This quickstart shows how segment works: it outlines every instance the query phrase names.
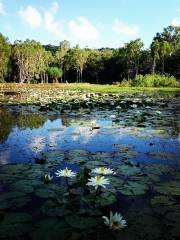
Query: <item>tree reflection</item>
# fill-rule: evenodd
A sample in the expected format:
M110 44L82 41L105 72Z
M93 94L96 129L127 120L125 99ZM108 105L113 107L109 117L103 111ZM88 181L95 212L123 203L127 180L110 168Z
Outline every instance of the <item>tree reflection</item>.
M47 120L47 117L44 116L39 114L29 114L25 115L21 114L15 114L7 110L2 108L1 110L0 108L0 143L2 144L7 138L11 132L14 127L24 128L28 128L32 129L41 127Z

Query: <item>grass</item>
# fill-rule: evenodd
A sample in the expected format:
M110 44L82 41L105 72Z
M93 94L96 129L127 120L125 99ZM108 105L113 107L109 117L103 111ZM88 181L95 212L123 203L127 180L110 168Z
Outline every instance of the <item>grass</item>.
M63 90L71 90L75 91L82 90L89 92L106 93L125 93L146 92L180 92L180 88L172 87L163 87L159 88L149 87L124 87L116 85L102 85L98 84L80 83L76 83L64 84L66 83L58 84L24 84L8 83L2 84L0 84L0 91L11 91L9 92L23 91L23 89L29 89L34 90L41 89L52 90L56 88L56 89Z

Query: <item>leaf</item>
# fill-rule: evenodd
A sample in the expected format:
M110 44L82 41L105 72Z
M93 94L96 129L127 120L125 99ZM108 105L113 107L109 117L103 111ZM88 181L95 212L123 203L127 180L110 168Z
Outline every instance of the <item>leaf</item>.
M31 226L30 228L29 222L32 220L31 215L30 215L26 213L7 213L9 214L5 214L3 221L0 221L0 233L1 239L19 239L19 237L31 231Z
M22 207L31 201L31 198L24 193L20 192L16 192L12 191L12 192L5 193L0 195L0 209L3 210L1 209L6 209L13 208L13 209Z
M162 194L169 195L175 195L180 196L180 182L178 181L168 181L170 182L166 182L160 183L154 186L154 189L158 192Z
M32 240L39 240L44 239L42 240L47 240L51 239L56 240L63 239L61 240L67 239L67 237L69 234L70 230L67 226L66 222L64 220L60 220L56 218L47 218L43 220L42 220L34 225L33 231L31 234L31 236Z
M117 189L122 193L122 194L130 196L132 195L132 196L145 194L147 192L148 188L148 186L146 184L137 182L132 182L130 181L128 182L121 187Z
M41 209L42 213L48 216L52 217L56 216L60 217L64 216L65 212L64 206L61 204L61 200L60 203L57 203L50 200L48 200L42 205Z
M79 229L87 229L97 226L98 222L94 218L90 217L83 217L73 214L75 215L70 215L65 217L66 222L72 227Z

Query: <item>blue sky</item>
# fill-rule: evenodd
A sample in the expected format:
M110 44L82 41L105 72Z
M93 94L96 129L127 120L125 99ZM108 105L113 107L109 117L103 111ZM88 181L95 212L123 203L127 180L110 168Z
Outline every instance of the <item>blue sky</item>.
M37 40L44 44L50 43L58 45L60 41L66 39L70 41L72 46L73 46L79 43L81 47L87 46L96 48L103 47L118 47L129 41L140 37L144 42L146 47L148 47L156 32L161 32L163 28L172 25L180 25L180 0L53 0L0 0L0 32L7 36L12 43L15 39L24 40L27 38Z

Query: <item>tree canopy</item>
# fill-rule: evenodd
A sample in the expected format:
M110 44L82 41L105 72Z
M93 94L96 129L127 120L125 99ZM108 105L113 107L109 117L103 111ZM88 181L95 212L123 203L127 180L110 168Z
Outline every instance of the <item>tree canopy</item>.
M15 41L12 45L6 37L0 34L0 82L7 81L12 81L22 83L37 83L60 82L79 82L102 83L110 83L123 81L123 79L130 80L136 79L139 74L144 75L153 73L154 74L167 74L172 75L179 80L180 76L180 27L169 26L161 32L155 35L149 48L145 50L143 41L140 39L135 39L123 45L125 46L118 48L104 48L100 49L80 48L79 46L71 47L69 41L65 40L61 41L59 46L48 45L44 46L40 43L33 40L19 41Z

